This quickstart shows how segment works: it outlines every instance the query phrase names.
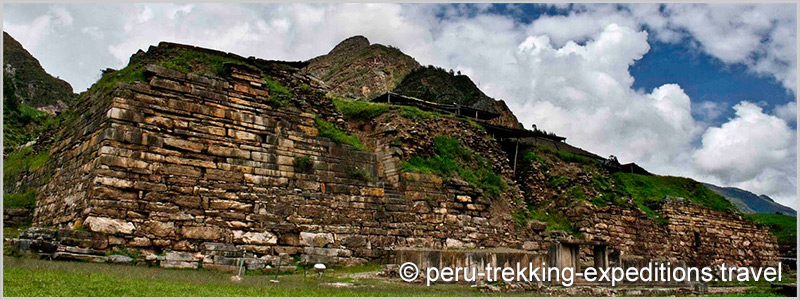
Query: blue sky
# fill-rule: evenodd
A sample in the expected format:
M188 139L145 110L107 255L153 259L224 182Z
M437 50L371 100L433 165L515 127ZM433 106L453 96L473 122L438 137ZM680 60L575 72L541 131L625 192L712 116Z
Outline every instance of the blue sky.
M365 35L371 42L396 46L425 65L430 64L467 73L489 96L504 100L527 128L533 124L568 138L567 142L603 156L616 155L623 162L633 161L658 174L685 176L724 186L734 186L770 196L787 205L796 207L796 153L797 25L795 4L564 4L544 5L522 4L446 4L4 4L3 27L39 60L47 71L70 82L80 92L98 79L102 68L123 68L132 53L163 41L173 41L269 59L304 60L329 52L337 43L353 35Z

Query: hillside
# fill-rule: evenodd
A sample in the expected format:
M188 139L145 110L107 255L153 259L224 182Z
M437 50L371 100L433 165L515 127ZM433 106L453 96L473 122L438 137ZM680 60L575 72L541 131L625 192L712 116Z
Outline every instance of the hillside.
M3 133L4 147L3 152L5 156L18 147L35 140L47 128L55 125L52 115L65 109L75 98L71 87L67 82L49 75L41 66L37 59L29 53L12 37L4 32L3 72L4 76L3 81L4 93L3 113L4 123Z
M791 208L787 207L776 202L766 195L760 195L760 196L748 191L733 187L721 187L708 183L704 183L705 186L729 200L733 204L741 211L748 214L753 213L773 214L778 213L791 216L795 216L797 215L796 211Z
M411 57L402 53L398 48L376 44L370 44L369 40L362 36L354 36L341 42L327 54L311 59L303 70L308 73L322 80L330 87L330 91L337 96L360 99L371 99L395 88L405 76L413 70L420 67L419 63Z
M16 85L15 94L20 102L35 108L53 113L64 109L74 98L72 87L65 81L50 75L43 69L38 60L22 47L22 45L7 33L3 31L3 46L4 76L10 77L10 82Z
M394 91L399 94L418 98L443 104L449 104L453 103L498 113L502 116L494 120L496 124L514 128L522 128L517 119L507 106L504 101L490 98L480 90L468 76L449 72L441 68L433 66L428 66L413 71L404 78Z

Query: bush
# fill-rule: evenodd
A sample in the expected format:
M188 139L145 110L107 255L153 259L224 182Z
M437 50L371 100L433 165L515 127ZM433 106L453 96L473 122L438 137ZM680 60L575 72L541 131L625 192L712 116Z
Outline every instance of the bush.
M307 155L303 156L295 156L293 164L295 172L306 173L310 173L313 169L313 161L311 157Z
M349 135L343 131L335 127L332 123L328 122L318 117L315 119L315 123L319 131L319 135L323 137L328 137L333 141L339 144L347 144L352 146L358 150L362 151L366 151L366 149L360 141L357 136Z
M36 190L30 190L20 193L3 194L3 204L4 208L18 207L23 208L33 209L35 207L36 197L37 193Z
M352 177L357 180L366 181L370 181L371 177L369 173L365 170L358 167L355 167L352 171Z

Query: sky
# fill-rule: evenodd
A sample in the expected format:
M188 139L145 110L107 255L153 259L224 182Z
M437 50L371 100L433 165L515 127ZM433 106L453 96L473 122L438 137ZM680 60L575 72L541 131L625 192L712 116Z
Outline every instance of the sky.
M536 127L567 137L569 143L603 156L616 155L622 163L633 161L656 174L682 176L719 185L740 187L758 194L766 194L783 204L797 209L797 48L796 4L498 4L22 4L4 4L3 28L34 55L48 72L69 82L80 93L98 79L103 68L123 68L133 53L166 40L268 59L306 60L326 53L345 38L361 34L374 43L396 46L422 64L458 70L471 77L488 96L504 100L526 128Z

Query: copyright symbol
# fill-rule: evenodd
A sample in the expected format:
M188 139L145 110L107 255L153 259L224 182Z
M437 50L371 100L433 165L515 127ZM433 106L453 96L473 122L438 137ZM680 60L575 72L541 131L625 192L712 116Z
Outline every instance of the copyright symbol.
M419 270L418 268L414 263L410 262L405 262L407 263L402 264L399 269L399 275L403 281L410 282L416 280L419 274Z

